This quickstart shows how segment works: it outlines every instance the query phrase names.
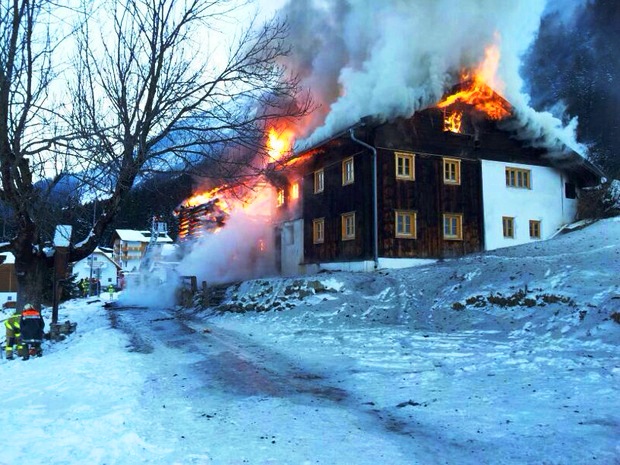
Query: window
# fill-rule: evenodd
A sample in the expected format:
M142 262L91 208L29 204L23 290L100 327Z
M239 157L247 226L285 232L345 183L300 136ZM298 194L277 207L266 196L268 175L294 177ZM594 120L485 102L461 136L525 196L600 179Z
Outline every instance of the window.
M565 183L565 198L572 199L576 199L577 197L576 187L575 184L566 182L568 183Z
M277 192L277 197L276 204L278 208L284 204L284 189L278 189Z
M291 193L290 195L292 199L298 199L299 197L299 185L298 183L294 183L291 187Z
M286 224L283 228L283 243L288 246L294 245L295 239L294 230L294 226L291 224Z
M416 227L416 213L411 211L396 211L395 214L395 236L401 238L406 238L415 239L417 234Z
M515 232L514 227L514 218L512 217L502 217L503 231L503 236L506 238L513 238L515 237L514 232Z
M352 184L354 181L354 162L352 157L345 159L342 163L342 184L345 185Z
M346 213L341 215L341 230L342 240L350 240L355 239L355 212Z
M321 170L315 171L314 174L314 193L319 193L324 191L324 171L322 168Z
M316 244L324 243L324 218L319 218L321 219L317 219L313 220L313 243Z
M443 214L443 235L444 239L449 240L462 240L462 214Z
M529 226L530 238L533 239L540 239L541 237L541 222L537 220L530 220L529 222Z
M530 170L514 168L506 167L506 186L510 187L523 188L531 189L531 174Z
M414 165L415 155L410 153L395 152L395 158L396 178L403 180L415 180L415 169Z
M443 161L443 179L445 184L449 184L460 185L460 160L444 158Z

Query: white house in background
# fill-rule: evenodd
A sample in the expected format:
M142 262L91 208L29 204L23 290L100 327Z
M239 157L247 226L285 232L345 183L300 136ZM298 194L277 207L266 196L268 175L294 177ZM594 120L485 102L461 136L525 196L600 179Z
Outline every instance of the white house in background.
M151 241L151 231L144 231L124 229L118 229L114 231L113 242L113 260L126 272L133 272L139 270L141 261L145 254L148 246ZM172 244L173 240L165 233L159 233L153 242L155 248L154 253L159 248L165 244Z
M111 256L99 248L96 248L91 255L73 264L73 273L77 275L76 280L95 278L93 279L99 279L103 290L110 284L117 286L117 277L121 267L115 263Z

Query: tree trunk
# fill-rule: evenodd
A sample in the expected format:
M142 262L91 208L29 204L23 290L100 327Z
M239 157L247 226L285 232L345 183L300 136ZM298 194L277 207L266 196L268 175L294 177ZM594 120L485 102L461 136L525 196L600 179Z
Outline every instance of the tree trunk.
M19 310L23 309L24 305L31 304L40 311L45 287L50 284L47 279L49 272L49 259L42 255L15 250L15 270L17 277L18 289L16 306Z

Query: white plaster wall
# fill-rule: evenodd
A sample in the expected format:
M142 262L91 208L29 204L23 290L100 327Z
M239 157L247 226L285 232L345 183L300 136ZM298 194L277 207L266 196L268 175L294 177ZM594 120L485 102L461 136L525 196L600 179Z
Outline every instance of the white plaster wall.
M99 278L102 286L111 284L116 285L117 283L117 270L116 266L104 257L98 256L96 261L94 262L93 277L96 278L97 274L96 269L100 269ZM77 279L78 281L83 278L90 278L90 258L86 258L73 264L73 273L77 275Z
M296 220L283 223L281 234L281 272L283 276L294 276L304 274L304 270L301 265L303 261L303 219Z
M560 171L553 168L520 164L482 160L482 170L485 249L490 250L531 242L538 239L530 239L529 230L529 220L536 220L541 221L541 239L547 239L554 235L561 226L573 222L576 216L577 206L577 199L566 199L564 185L566 180ZM506 186L505 170L506 166L527 169L531 170L531 189L515 188ZM515 217L515 238L503 238L502 220L503 216Z
M373 260L368 260L364 261L343 262L323 263L319 263L319 270L339 271L362 272L369 272L375 270L375 264Z
M17 293L15 292L0 292L0 306L1 306L6 303L6 302L11 301L15 302L17 299Z
M434 263L438 260L434 259L426 259L404 258L385 258L379 257L378 264L378 269L392 269L409 268L417 266L422 266Z

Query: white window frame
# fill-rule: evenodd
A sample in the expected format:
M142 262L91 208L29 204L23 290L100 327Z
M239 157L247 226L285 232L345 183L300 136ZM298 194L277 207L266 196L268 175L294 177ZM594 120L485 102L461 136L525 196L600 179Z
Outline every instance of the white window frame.
M352 156L342 161L342 185L348 185L354 183L354 160Z
M321 170L316 170L314 173L314 192L315 194L320 193L324 191L324 180L325 176L324 169L319 169Z

